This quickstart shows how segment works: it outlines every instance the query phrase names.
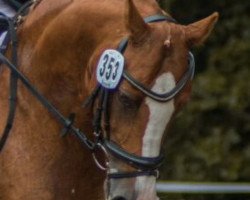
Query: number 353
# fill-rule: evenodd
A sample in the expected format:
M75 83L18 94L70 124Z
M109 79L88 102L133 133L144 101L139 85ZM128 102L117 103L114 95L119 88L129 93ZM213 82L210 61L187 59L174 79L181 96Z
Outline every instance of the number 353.
M123 73L124 65L124 59L123 55L119 52L115 50L111 49L109 49L104 51L99 61L97 68L97 79L100 84L104 87L108 89L112 89L116 88L120 81Z
M106 80L113 79L111 80L115 80L117 76L117 74L120 64L119 60L117 61L114 57L110 57L107 53L103 58L103 65L100 67L99 74L101 77L105 76Z

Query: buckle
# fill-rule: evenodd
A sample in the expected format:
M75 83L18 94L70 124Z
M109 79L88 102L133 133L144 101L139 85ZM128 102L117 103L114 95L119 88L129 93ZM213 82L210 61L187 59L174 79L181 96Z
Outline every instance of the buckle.
M94 150L93 149L92 155L93 159L95 162L98 168L104 171L107 171L109 167L109 161L108 159L109 155L107 151L104 146L100 143L97 143ZM96 156L96 152L97 150L101 150L101 151L105 156L105 158L106 160L104 165L100 163L100 162Z

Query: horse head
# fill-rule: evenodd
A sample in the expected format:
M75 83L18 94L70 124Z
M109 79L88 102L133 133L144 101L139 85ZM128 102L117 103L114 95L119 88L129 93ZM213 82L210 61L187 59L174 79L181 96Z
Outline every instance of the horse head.
M154 200L158 199L155 189L156 179L157 173L154 173L160 163L161 157L160 153L163 142L164 135L173 117L188 100L190 95L193 70L194 59L190 51L191 48L204 42L212 30L218 18L217 12L202 20L186 26L178 24L170 18L154 20L147 22L147 18L143 18L133 2L134 1L128 0L125 18L125 25L128 37L126 45L122 49L125 60L125 75L116 89L111 92L110 99L107 105L109 114L109 128L104 134L109 141L104 147L109 155L108 175L105 188L107 197L110 200L121 199ZM95 73L97 64L96 63L93 66Z

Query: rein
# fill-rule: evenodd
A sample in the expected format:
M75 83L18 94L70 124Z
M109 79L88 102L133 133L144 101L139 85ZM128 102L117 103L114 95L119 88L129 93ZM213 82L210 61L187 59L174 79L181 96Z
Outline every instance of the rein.
M86 148L90 150L97 165L102 169L107 171L107 175L109 179L113 179L128 178L140 176L154 176L158 177L158 168L163 161L164 156L161 154L156 157L145 157L132 154L123 149L112 141L110 139L108 134L105 138L103 132L109 133L109 126L110 128L108 105L110 90L104 87L99 84L93 91L91 95L86 100L84 106L86 106L98 99L97 109L94 115L93 124L95 139L94 141L88 139L85 133L73 125L75 116L72 114L68 117L63 116L48 100L33 86L25 75L21 73L17 67L18 66L17 57L17 45L16 34L14 26L14 22L11 22L8 18L9 30L11 36L12 46L12 57L10 62L0 51L0 61L4 63L11 71L9 115L4 133L0 141L0 153L1 153L6 142L13 123L16 105L17 87L17 80L20 80L35 98L61 123L64 128L62 131L61 136L65 136L69 132L76 136ZM122 77L147 96L157 101L164 102L168 101L174 98L174 96L180 92L189 80L193 78L195 66L194 58L191 52L189 52L189 65L188 69L182 78L177 84L175 88L166 94L158 94L145 87L135 79L125 70L122 72ZM107 161L106 166L102 166L97 159L95 155L98 150L103 151L107 158L111 155L136 169L135 171L129 172L112 172L109 169L109 164ZM175 20L169 17L161 15L148 16L144 19L146 23L168 22L175 23ZM124 38L120 43L117 49L121 54L125 52L128 42L128 38ZM104 122L104 132L102 126L102 122Z
M12 71L11 72L10 77L10 81L9 85L10 89L9 94L10 92L9 99L9 111L7 119L7 122L3 132L2 137L0 140L0 154L8 138L10 130L11 130L15 115L16 108L17 90L17 84L18 78L16 74ZM6 51L8 40L11 40L12 45L11 46L11 60L13 64L13 65L18 66L17 53L17 37L15 29L15 26L13 21L7 17L3 15L0 15L0 21L1 19L2 23L5 23L8 28L8 31L6 36L3 42L3 47L0 52L0 56L2 56ZM0 65L2 60L0 57Z
M6 52L7 47L9 42L11 41L11 63L15 66L16 70L18 66L18 58L17 54L18 42L16 31L17 26L22 22L23 17L27 14L29 7L40 2L40 0L32 0L27 2L22 6L21 6L17 13L14 17L15 18L11 19L0 12L0 22L3 23L6 28L7 34L3 42L2 46L0 50L0 56L2 57ZM10 82L10 89L9 94L10 92L9 101L9 113L7 119L6 125L2 134L2 136L0 139L0 154L9 136L10 131L11 131L14 120L16 108L17 93L17 89L18 75L12 70L11 69ZM0 58L0 66L2 63L3 61L4 60Z

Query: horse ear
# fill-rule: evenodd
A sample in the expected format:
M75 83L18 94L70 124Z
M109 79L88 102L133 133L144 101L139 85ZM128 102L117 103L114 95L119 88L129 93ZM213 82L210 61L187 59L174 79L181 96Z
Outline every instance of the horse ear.
M131 34L130 37L133 43L137 44L143 42L149 32L149 27L144 21L142 17L139 13L133 2L133 0L127 0L127 4L126 21L126 25Z
M187 42L189 45L190 46L194 46L202 44L207 38L210 34L214 27L214 26L218 19L219 15L216 11L215 13L214 13L206 18L199 21L191 24L185 27L185 30Z

